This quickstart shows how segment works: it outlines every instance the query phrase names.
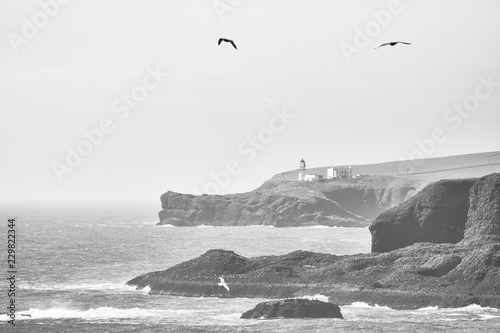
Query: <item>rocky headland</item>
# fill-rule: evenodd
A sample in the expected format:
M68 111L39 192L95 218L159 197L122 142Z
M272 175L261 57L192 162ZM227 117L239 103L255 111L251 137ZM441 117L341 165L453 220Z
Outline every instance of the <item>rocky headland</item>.
M372 253L340 256L302 251L296 251L285 255L247 258L227 250L211 250L194 259L181 263L166 270L144 274L131 280L127 284L142 288L149 286L152 294L162 294L186 296L251 297L280 298L319 294L327 295L332 303L341 305L359 301L402 309L418 308L427 306L460 307L472 304L500 308L500 174L492 174L479 179L442 181L429 185L417 194L380 215L370 227L372 235ZM229 291L217 285L219 275L223 276L230 289Z
M160 221L157 225L192 226L204 225L225 226L270 225L277 227L286 227L316 225L358 227L367 227L382 212L403 202L423 188L425 181L391 176L363 176L365 177L308 182L293 180L269 180L253 191L245 193L225 195L198 195L182 194L169 191L161 196L162 209L159 214Z

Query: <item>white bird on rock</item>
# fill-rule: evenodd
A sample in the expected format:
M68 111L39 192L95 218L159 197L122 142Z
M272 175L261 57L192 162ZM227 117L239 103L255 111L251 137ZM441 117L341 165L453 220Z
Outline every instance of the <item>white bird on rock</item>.
M229 291L229 288L226 282L225 282L223 277L219 277L220 281L218 284L218 285L223 287Z

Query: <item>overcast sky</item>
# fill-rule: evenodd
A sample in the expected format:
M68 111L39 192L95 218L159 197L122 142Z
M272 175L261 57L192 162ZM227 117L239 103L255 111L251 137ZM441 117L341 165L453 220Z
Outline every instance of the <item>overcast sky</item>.
M310 167L317 166L372 163L419 157L432 157L500 150L500 38L500 2L495 0L400 1L238 0L118 0L28 1L0 0L0 199L135 199L156 200L167 190L185 193L232 193L252 190L276 173L296 168L303 157ZM408 41L413 45L387 46L374 50L378 45L391 41ZM233 38L239 50L226 43L217 46L218 37Z

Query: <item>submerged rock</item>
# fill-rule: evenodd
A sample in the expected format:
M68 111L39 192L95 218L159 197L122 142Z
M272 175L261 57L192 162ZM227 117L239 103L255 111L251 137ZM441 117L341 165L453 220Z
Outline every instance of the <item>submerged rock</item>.
M267 319L272 318L337 318L344 319L341 313L339 306L329 302L325 302L317 300L299 299L287 299L283 300L263 302L258 304L255 308L246 312L241 315L241 318L246 319L254 319L263 318Z

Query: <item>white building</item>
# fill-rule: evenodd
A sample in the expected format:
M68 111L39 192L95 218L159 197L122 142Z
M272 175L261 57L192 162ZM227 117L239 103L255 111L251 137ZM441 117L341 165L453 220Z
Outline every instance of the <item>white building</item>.
M303 178L304 181L316 181L323 180L323 176L322 175L310 174L305 174ZM301 175L299 172L299 180L301 180Z
M324 169L315 169L315 171L309 170L316 173L307 173L306 165L304 159L299 162L298 179L300 181L321 181L325 179L353 178L352 166L344 167L336 167L332 166L326 169L326 174Z
M346 168L334 168L332 165L331 167L327 169L327 179L344 178L352 178L352 170L351 166L350 166Z

